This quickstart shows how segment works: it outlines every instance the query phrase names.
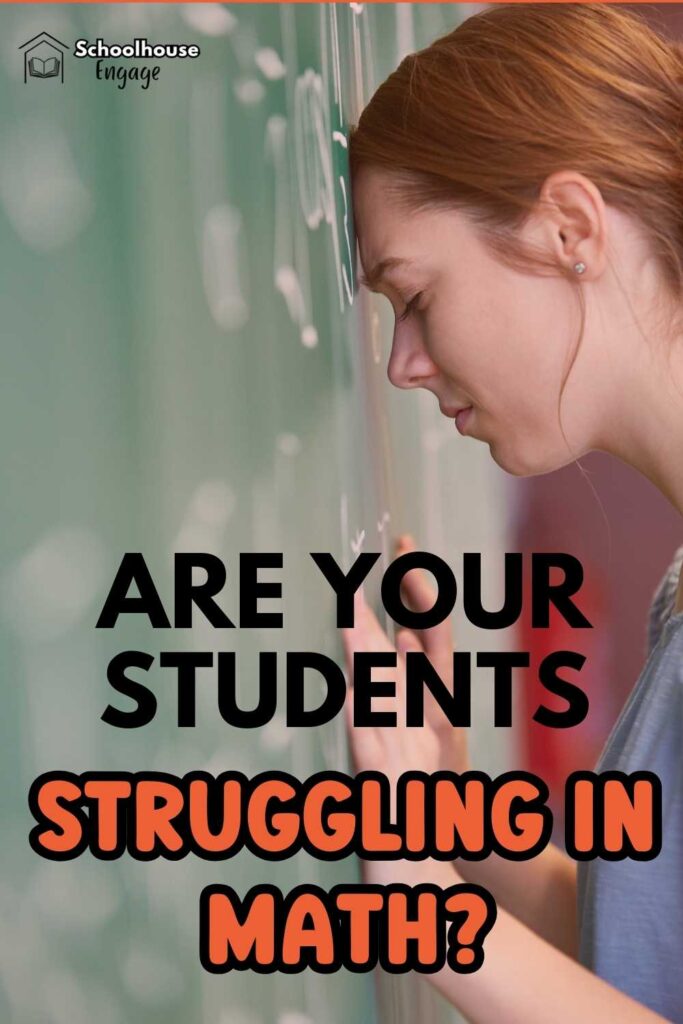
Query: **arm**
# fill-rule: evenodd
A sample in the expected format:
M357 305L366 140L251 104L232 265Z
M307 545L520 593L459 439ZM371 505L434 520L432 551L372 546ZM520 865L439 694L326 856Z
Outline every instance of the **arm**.
M670 1024L666 1019L615 988L540 937L499 905L497 918L484 943L484 962L478 970L470 974L459 974L446 967L434 974L424 976L473 1024L525 1024L609 1024L615 1020L622 1024ZM463 881L451 865L432 861L424 864L424 881L431 881L445 888Z
M484 940L484 963L472 974L461 974L447 966L425 978L473 1024L577 1024L612 1024L670 1024L667 1020L598 977L558 946L562 944L573 950L571 934L577 935L570 906L576 884L558 849L546 848L545 854L526 862L508 862L496 857L480 862L469 876L501 899L495 923ZM419 641L404 630L397 637L395 648L358 592L356 596L354 628L341 630L349 669L349 693L345 707L355 770L373 769L386 775L393 790L399 777L408 766L430 772L440 769L447 748L428 721L419 730L405 726L405 651ZM389 669L387 678L395 684L395 696L374 698L374 709L395 711L397 726L356 728L353 723L353 656L356 651L397 651L397 670ZM466 881L451 863L440 861L364 861L363 872L366 882L385 884L403 876L411 885L427 882L446 888ZM544 938L503 906L504 899L548 936ZM462 772L466 758L455 769ZM556 913L561 922L551 920Z
M460 860L454 865L464 880L482 885L492 894L498 905L503 907L547 941L575 959L578 955L578 930L576 900L576 864L557 846L551 844L532 860L516 862L506 860L494 854L481 861ZM457 772L466 771L470 768L465 729L452 729L427 695L426 712L432 712L431 723L441 747L439 767ZM413 632L412 637L423 646L442 678L449 679L452 670L453 636L451 622L447 620L429 630ZM422 572L414 570L405 575L402 586L402 595L407 606L416 611L423 611L433 607L437 594ZM416 549L412 538L405 537L397 545L397 555ZM412 631L402 630L404 641Z
M578 959L578 933L576 883L576 863L555 844L549 844L537 857L526 861L508 861L494 853L482 861L458 860L455 866L463 880L481 885L492 894L499 908L503 908L546 941L574 959Z

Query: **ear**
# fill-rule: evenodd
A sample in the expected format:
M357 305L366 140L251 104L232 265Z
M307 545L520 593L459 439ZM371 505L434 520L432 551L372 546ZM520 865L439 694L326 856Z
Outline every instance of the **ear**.
M607 260L607 219L604 201L599 190L591 180L578 172L564 170L550 174L543 184L539 196L539 211L548 235L547 241L558 261L571 272L578 261L586 265L586 269L576 280L594 280L604 272Z

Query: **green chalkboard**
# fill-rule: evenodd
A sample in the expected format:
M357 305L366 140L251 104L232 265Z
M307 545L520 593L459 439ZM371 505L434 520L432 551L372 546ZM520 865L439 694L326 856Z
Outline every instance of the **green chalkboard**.
M275 766L303 777L323 767L347 769L342 719L316 730L286 729L281 713L264 729L247 732L227 726L217 715L213 675L200 676L196 728L177 728L173 676L155 667L149 674L159 712L146 728L119 730L100 720L106 705L117 700L106 680L106 664L120 650L237 650L243 701L250 701L260 651L310 648L340 658L331 593L322 588L307 552L330 551L346 566L360 549L390 553L390 536L405 528L453 563L463 544L494 548L500 539L499 477L484 453L462 443L427 398L392 393L384 374L391 331L387 302L358 292L347 166L346 131L378 84L404 54L427 43L476 9L467 5L260 4L0 5L0 231L3 371L0 375L0 455L3 479L0 596L4 805L2 831L0 1019L8 1024L391 1024L457 1019L417 976L206 974L197 957L198 898L203 885L223 881L240 890L267 879L287 889L304 880L328 885L358 879L356 862L324 863L302 855L273 865L242 853L230 861L101 862L88 855L61 864L41 860L27 845L32 822L26 799L32 779L47 770L261 771ZM156 630L131 618L106 632L94 625L124 551L142 551L165 599L170 595L173 552L213 552L228 566L225 610L236 612L234 581L241 550L284 553L285 630L251 630L228 635L199 622L192 630ZM97 61L72 55L77 38L114 44L136 38L199 45L198 59L159 61L160 76L148 86L97 77ZM23 45L43 31L66 45L62 76L25 78ZM462 482L476 483L481 501L474 513Z

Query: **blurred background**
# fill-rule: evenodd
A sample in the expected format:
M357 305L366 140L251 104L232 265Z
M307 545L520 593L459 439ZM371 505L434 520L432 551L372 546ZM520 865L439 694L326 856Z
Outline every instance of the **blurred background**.
M463 650L531 649L531 671L516 670L513 729L493 729L493 695L487 671L474 669L472 764L491 774L523 766L549 780L561 838L560 793L569 770L594 767L604 739L644 663L647 609L657 583L682 539L678 517L646 480L597 452L555 474L523 480L509 477L491 460L487 447L458 435L429 394L393 390L385 376L393 321L387 300L357 291L346 150L347 131L376 87L405 54L430 43L482 4L0 5L0 223L3 365L0 383L2 502L0 593L3 800L0 887L0 1019L10 1024L298 1024L456 1022L459 1018L416 976L204 974L198 960L198 898L203 885L225 881L240 891L267 879L287 889L304 880L326 886L359 878L355 862L323 863L302 855L273 865L243 854L224 862L100 862L89 856L54 864L34 856L26 840L33 823L25 800L32 780L46 770L240 770L249 776L275 766L303 777L322 768L349 768L342 721L314 730L288 729L281 714L255 734L231 728L218 716L214 673L199 671L197 727L177 728L174 673L153 668L148 677L160 705L155 721L141 730L118 730L100 721L106 704L126 705L106 684L106 665L119 650L236 650L243 706L251 706L260 651L317 650L342 660L332 603L307 553L328 550L347 568L360 550L379 551L386 566L396 534L410 529L421 547L443 556L460 579L463 552L483 552L486 602L501 602L505 551L568 551L585 565L581 607L596 628L568 635L554 622L548 630L476 631L456 608L455 639ZM158 631L123 617L112 632L94 626L124 551L142 551L165 601L171 599L173 552L209 550L225 560L229 578L221 602L228 616L238 616L238 556L241 551L283 551L285 630L216 631L201 621L191 630ZM95 79L95 63L64 56L63 77L24 79L23 45L45 31L72 50L76 39L198 43L202 55L194 61L160 61L160 78L147 89ZM579 683L588 692L592 710L583 725L566 731L533 730L529 721L541 697L534 670L546 652L566 646L587 654ZM681 5L638 5L639 11L674 33L683 30ZM369 592L378 611L378 571Z

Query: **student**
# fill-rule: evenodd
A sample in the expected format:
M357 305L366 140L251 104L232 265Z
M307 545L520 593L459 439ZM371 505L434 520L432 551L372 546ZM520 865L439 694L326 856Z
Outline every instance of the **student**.
M365 284L389 298L396 316L388 376L395 387L428 389L462 434L487 444L496 463L514 476L550 473L594 449L610 452L642 472L683 513L683 58L679 44L662 38L635 14L604 4L514 4L489 7L419 53L409 55L378 89L350 134L350 153L355 220ZM365 881L481 885L497 899L498 918L484 941L484 965L468 975L444 969L427 977L468 1020L481 1024L631 1024L683 1019L683 587L677 585L683 551L680 547L654 601L650 623L651 653L595 770L654 771L662 783L663 841L656 859L576 862L555 844L531 861L364 861ZM393 781L407 769L465 771L469 766L466 735L434 715L423 729L400 727L355 729L347 718L355 770L380 769ZM449 622L420 634L403 629L391 642L371 610L359 602L354 628L342 631L350 683L353 652L360 650L424 650L445 679L452 668L452 636ZM405 577L406 601L417 609L433 604L432 587L415 569ZM396 679L400 704L403 670L386 675Z

